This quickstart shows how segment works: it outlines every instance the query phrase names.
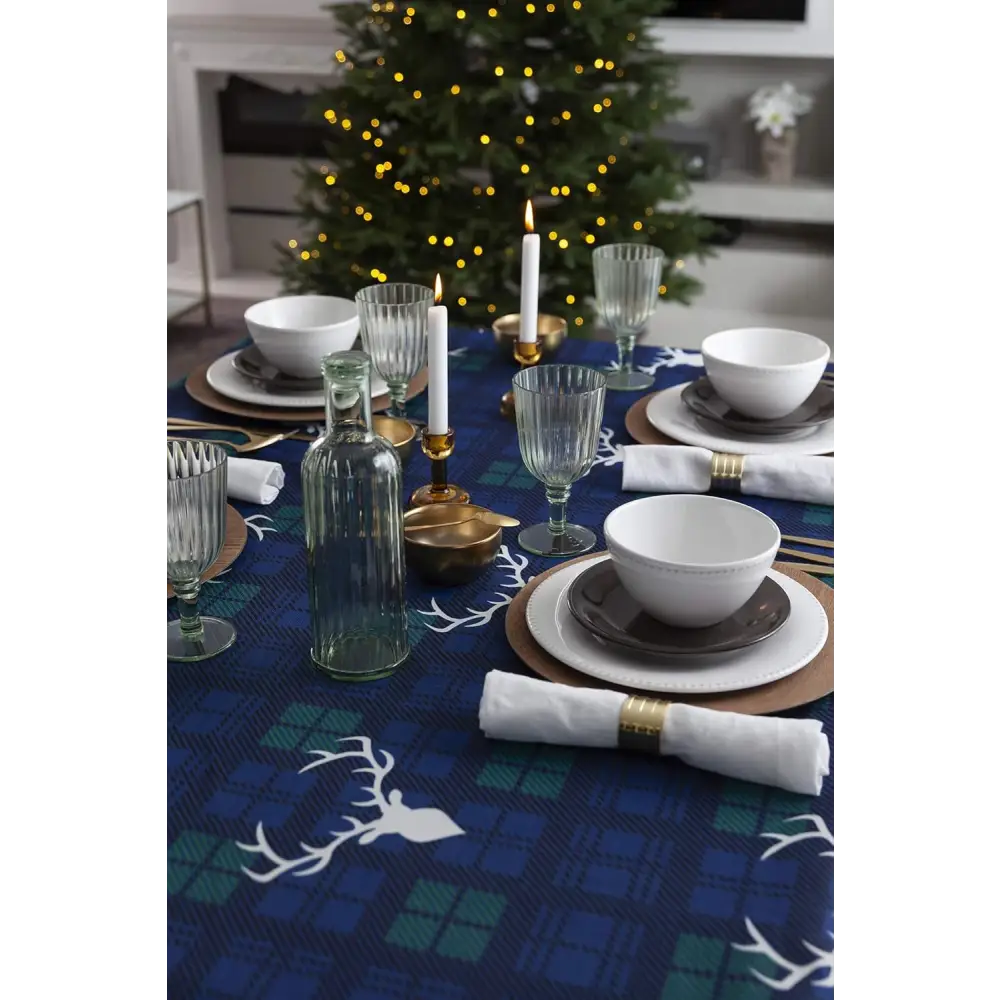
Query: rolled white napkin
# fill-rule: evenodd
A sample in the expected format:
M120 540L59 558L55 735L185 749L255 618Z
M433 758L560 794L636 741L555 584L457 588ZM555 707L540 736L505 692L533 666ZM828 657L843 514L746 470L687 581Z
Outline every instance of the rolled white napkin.
M671 702L660 737L660 754L678 757L689 765L733 778L761 783L801 794L819 795L822 789L823 777L829 774L829 744L820 721L744 715ZM486 675L479 713L481 730L490 738L561 745L612 748L618 745L619 715L628 695L610 690L571 687L494 670Z
M282 466L278 463L244 458L230 457L227 461L227 493L230 498L265 505L272 504L286 480Z
M622 488L626 491L652 492L701 493L710 490L712 451L700 447L657 445L633 445L624 447ZM827 456L799 455L745 455L740 491L744 494L825 504L834 504L834 458Z

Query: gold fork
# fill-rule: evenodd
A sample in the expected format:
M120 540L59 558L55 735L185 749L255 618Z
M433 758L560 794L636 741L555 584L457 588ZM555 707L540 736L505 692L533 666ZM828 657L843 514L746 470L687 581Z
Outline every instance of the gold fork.
M215 443L229 447L240 453L253 452L283 440L295 434L296 430L268 432L254 431L246 428L168 417L166 430L171 431L217 430L240 434L248 438L244 444L212 439ZM168 433L168 437L175 436Z

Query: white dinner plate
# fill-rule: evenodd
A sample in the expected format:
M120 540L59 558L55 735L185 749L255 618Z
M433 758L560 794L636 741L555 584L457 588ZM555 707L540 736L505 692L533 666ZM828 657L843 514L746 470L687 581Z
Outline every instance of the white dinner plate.
M232 358L236 351L217 359L207 370L206 378L210 387L223 396L242 402L261 406L285 409L315 409L325 407L324 393L283 393L264 390L256 386L232 366ZM381 378L373 373L371 381L373 398L384 394L389 390Z
M592 635L575 620L568 607L568 587L579 574L596 563L596 559L566 567L542 582L530 596L525 616L532 635L543 648L561 662L581 672L604 681L646 691L662 693L713 693L749 689L787 676L809 664L822 649L828 634L827 616L819 601L802 585L773 569L767 574L785 590L792 606L786 626L765 640L732 652L678 657L653 657L605 642Z
M662 433L684 444L703 447L718 452L737 454L794 454L815 455L826 454L834 451L834 419L813 430L800 431L788 436L758 436L742 434L719 426L718 433L713 433L710 422L699 420L681 399L681 393L690 382L666 389L658 394L649 402L646 412L649 422Z

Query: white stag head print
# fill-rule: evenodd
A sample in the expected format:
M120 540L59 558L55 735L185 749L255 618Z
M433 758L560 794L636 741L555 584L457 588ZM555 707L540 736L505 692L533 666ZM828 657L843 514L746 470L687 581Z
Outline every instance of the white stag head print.
M253 880L260 883L269 883L288 871L299 877L317 873L328 865L335 850L350 840L357 840L359 845L368 845L382 835L397 834L412 843L427 843L463 834L464 830L442 811L435 808L410 808L403 803L401 791L394 789L383 795L382 784L385 777L393 768L395 761L389 751L381 750L381 764L372 749L370 738L362 736L344 737L337 742L358 741L359 748L338 753L322 750L308 751L318 758L301 768L300 774L333 761L351 758L360 758L372 766L353 769L352 773L372 775L371 783L363 789L371 795L368 799L350 804L362 808L377 807L380 815L369 822L364 822L353 816L342 817L352 828L339 832L331 831L333 838L328 844L318 847L299 842L303 852L299 857L283 858L271 847L266 838L262 823L257 823L255 844L237 843L238 848L261 855L274 866L264 872L255 872L244 866L242 870Z

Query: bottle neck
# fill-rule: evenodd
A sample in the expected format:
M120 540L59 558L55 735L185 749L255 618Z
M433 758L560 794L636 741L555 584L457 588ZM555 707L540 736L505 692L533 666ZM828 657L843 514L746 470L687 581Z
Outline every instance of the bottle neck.
M347 373L325 370L324 375L324 385L327 432L334 435L349 435L355 439L369 439L373 437L370 383L370 373L366 370L358 370Z

